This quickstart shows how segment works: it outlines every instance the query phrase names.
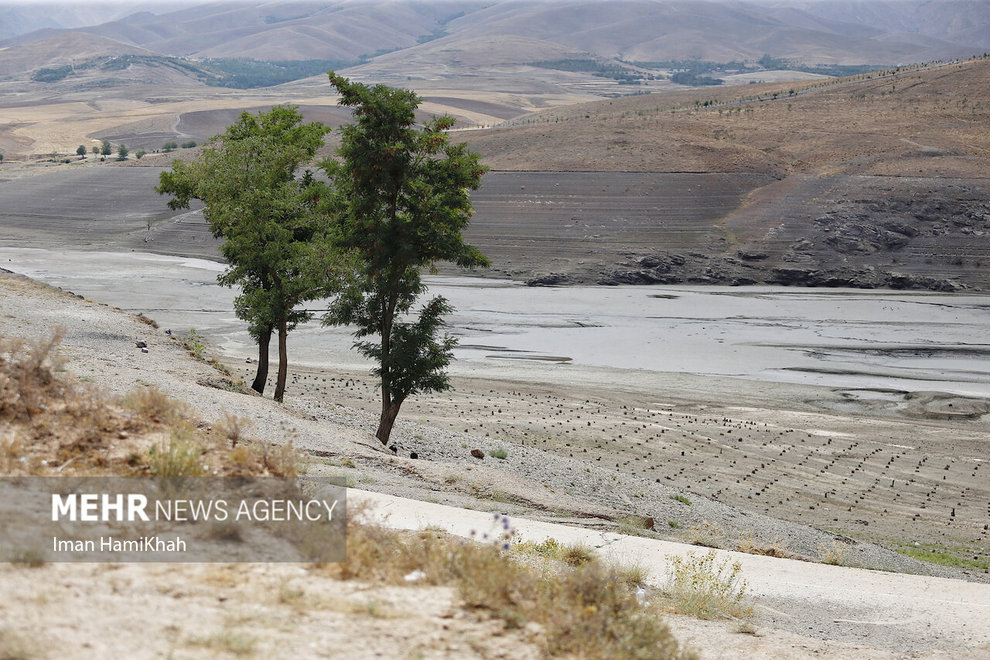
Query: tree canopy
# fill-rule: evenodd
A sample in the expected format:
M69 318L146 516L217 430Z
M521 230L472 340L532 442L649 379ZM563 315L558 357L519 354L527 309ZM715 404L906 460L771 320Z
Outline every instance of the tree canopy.
M380 378L382 410L376 437L387 445L398 410L407 397L419 392L440 391L450 387L446 371L455 341L442 333L445 315L452 309L443 297L435 297L413 310L418 298L427 290L421 276L424 269L444 260L467 268L489 264L482 252L464 242L461 233L473 213L468 190L477 189L485 169L464 144L451 145L446 132L455 124L452 116L435 117L417 129L415 115L421 99L412 91L353 83L331 71L329 80L341 95L340 104L354 108L355 123L343 127L338 157L322 163L335 192L335 213L340 220L340 243L360 256L360 275L334 303L325 323L357 325L355 347L378 363L374 373Z
M312 159L330 128L318 122L305 123L295 107L277 107L254 116L245 111L224 133L212 139L193 163L174 160L172 170L162 173L157 192L171 195L170 208L187 208L192 198L204 201L204 214L215 237L223 239L220 250L229 267L217 279L222 285L242 288L235 301L235 313L249 324L249 331L259 346L258 372L252 387L263 393L268 372L268 347L273 330L278 332L280 363L274 399L283 400L287 370L286 334L311 314L296 308L299 303L329 294L345 271L344 261L333 247L330 219L320 211L320 199L327 194L325 183L315 181L309 173L297 179L298 168Z

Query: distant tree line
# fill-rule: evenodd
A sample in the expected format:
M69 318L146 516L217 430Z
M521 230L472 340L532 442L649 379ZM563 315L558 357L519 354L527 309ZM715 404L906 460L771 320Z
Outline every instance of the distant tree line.
M152 67L170 68L198 79L206 85L242 89L271 86L326 73L330 70L354 64L359 60L317 60L265 61L242 58L213 58L200 61L167 56L129 54L125 55L95 57L70 65L40 68L31 75L35 82L56 82L86 70L97 69L104 71L122 71L136 64Z
M711 86L723 84L723 80L709 76L699 75L691 72L681 71L671 75L670 80L674 83L691 86Z

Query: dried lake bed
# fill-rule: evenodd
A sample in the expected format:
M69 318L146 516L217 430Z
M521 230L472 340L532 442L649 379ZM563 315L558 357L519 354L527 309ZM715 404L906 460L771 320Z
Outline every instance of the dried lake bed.
M453 373L492 378L509 375L537 382L556 381L585 367L690 374L859 389L860 397L892 398L899 392L936 391L971 397L990 397L990 296L922 292L764 287L619 286L527 287L517 282L470 277L428 277L431 293L446 296L456 307L448 328L460 341ZM234 290L216 286L216 276L224 267L213 261L133 252L122 253L0 248L0 266L128 311L144 314L179 333L194 329L232 357L251 357L257 352L233 311ZM290 334L290 362L311 367L363 368L369 364L352 350L349 329L323 327L315 320ZM308 304L318 315L326 304L318 301Z

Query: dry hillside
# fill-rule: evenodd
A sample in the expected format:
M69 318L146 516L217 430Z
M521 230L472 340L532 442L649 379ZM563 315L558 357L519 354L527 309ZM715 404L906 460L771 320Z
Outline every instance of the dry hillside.
M496 128L464 134L470 146L484 154L488 164L495 169L577 171L726 172L883 175L892 176L986 177L990 155L990 85L990 58L945 66L809 83L752 85L637 96L572 106L531 115Z

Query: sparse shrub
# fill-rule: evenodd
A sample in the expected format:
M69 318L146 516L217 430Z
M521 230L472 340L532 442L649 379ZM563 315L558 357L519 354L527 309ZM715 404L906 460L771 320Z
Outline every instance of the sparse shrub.
M705 619L728 618L742 618L752 613L752 608L746 597L747 582L741 578L741 563L718 558L718 553L713 550L701 556L691 553L687 557L667 556L671 563L671 570L665 590L675 612Z
M725 534L721 527L705 520L701 525L694 525L689 528L689 542L696 545L713 548L719 548L723 546L725 542Z
M163 144L162 151L168 153L173 151L178 148L178 142L170 141Z
M197 142L189 140L191 141L182 142L181 147L183 148L193 148L197 146Z
M737 544L738 551L750 554L782 558L790 557L791 553L786 549L786 542L780 540L776 540L768 545L759 543L753 538L752 534L746 534L738 539Z
M184 412L185 408L182 404L155 387L150 385L140 387L125 397L124 406L132 410L150 421L160 423L171 423L179 419Z
M651 518L645 518L641 516L634 516L630 515L617 519L616 521L620 533L639 536L649 536L654 524Z
M190 477L203 476L204 468L202 460L203 448L193 437L191 428L186 424L178 424L171 428L168 440L164 439L158 444L151 447L148 453L148 465L152 476L161 477Z
M135 154L136 159L140 160L144 156L148 153L146 151L142 149L143 150L138 150Z
M157 322L143 315L140 311L136 316L137 320L156 329L160 327Z
M569 544L560 550L559 557L563 562L569 566L575 567L582 566L597 559L595 552L590 546L580 543Z
M559 557L564 547L554 538L550 537L539 543L531 542L521 542L514 545L513 548L518 551L532 553L550 559L555 559Z
M250 419L233 415L226 411L223 416L216 426L217 431L221 437L230 442L231 448L236 448L238 443L246 438L246 432L254 424Z
M633 588L646 584L650 574L649 570L644 566L637 564L631 564L627 565L620 565L613 567L613 571L617 579L628 587Z
M670 498L681 503L689 506L692 504L691 500L687 497L683 495L678 494L676 495L672 495Z
M277 446L266 443L262 445L261 454L261 461L265 468L274 476L287 478L297 476L305 472L306 461L304 455L294 447L292 442Z
M480 543L454 538L437 531L423 531L405 535L361 522L364 513L351 509L348 518L348 552L346 562L325 567L344 578L376 578L387 582L447 585L456 586L467 607L485 610L504 621L507 627L521 627L532 621L543 629L543 644L547 655L586 658L681 660L696 657L679 646L655 609L641 602L629 581L642 576L640 571L617 571L594 559L576 568L558 565L555 571L517 559L518 554L504 552L504 536L497 534ZM550 549L559 543L549 540L532 546ZM497 516L496 522L504 533L507 520ZM411 575L417 576L411 581L403 579Z
M498 449L494 450L490 450L489 455L494 458L505 460L507 457L507 451L504 449Z
M198 334L194 328L190 328L186 335L182 340L182 346L195 357L202 360L205 348L205 344L202 337Z
M227 455L227 460L236 472L247 471L248 474L254 473L259 463L257 452L253 451L252 448L246 445L242 445L232 449Z
M848 565L848 547L837 541L833 541L829 546L822 544L820 548L823 563L831 565L835 565L839 566Z
M12 437L6 440L0 439L0 474L8 475L13 474L15 470L19 467L20 460L24 453L24 449L19 439Z
M64 332L59 328L48 338L27 342L19 338L0 338L0 418L14 421L30 419L44 410L52 399L61 399L69 388L63 380L56 377L55 372L61 369L63 362L56 350Z

